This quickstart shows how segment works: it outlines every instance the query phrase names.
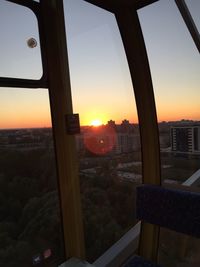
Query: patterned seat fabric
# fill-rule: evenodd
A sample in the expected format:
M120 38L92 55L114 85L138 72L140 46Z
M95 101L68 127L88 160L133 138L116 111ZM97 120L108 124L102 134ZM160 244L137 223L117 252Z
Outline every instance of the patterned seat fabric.
M196 237L200 238L200 193L197 193L173 189L169 189L158 186L152 185L142 185L137 187L137 193L136 208L137 218L147 222L153 224ZM122 267L161 267L161 266L145 260L137 255L126 262Z

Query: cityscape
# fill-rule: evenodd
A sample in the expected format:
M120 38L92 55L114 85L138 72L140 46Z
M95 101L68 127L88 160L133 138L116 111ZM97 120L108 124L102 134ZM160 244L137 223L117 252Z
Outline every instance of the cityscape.
M109 120L107 124L96 126L81 126L80 134L76 134L75 138L76 142L77 155L79 160L80 172L91 176L93 174L98 173L99 166L98 162L108 158L110 159L110 163L113 163L118 171L117 173L121 180L128 180L133 182L142 180L142 175L141 152L139 126L138 124L131 123L125 119L120 124L116 124L114 120ZM162 122L158 124L159 130L159 137L163 173L166 173L166 169L173 169L173 158L193 159L194 161L200 157L200 121L184 120L180 120L182 121ZM53 151L54 147L52 133L52 128L45 127L47 128L9 129L0 130L0 150L23 151L27 151L44 149L48 151ZM163 179L169 182L179 182L175 179L164 175ZM130 172L126 170L131 170Z
M0 198L1 204L0 209L0 228L7 230L1 234L0 251L0 265L13 266L13 258L9 255L17 255L21 260L20 267L35 266L37 262L44 261L54 266L61 262L64 256L60 218L59 198L53 140L52 128L41 128L7 129L0 130L0 163L1 167L0 180L1 191ZM79 164L79 172L82 208L84 225L87 259L91 262L97 258L129 230L137 221L134 207L136 186L142 183L142 167L139 125L124 119L120 124L116 124L114 120L109 120L106 125L92 126L81 126L81 132L76 137L77 160ZM162 122L158 124L159 130L161 158L161 177L163 183L179 185L192 182L195 186L199 187L200 129L200 121L181 120L174 122ZM161 255L164 255L166 242L171 242L168 233L163 233L164 249L161 245ZM25 250L26 257L20 253ZM193 241L194 247L198 246ZM51 218L49 222L49 214L51 214Z

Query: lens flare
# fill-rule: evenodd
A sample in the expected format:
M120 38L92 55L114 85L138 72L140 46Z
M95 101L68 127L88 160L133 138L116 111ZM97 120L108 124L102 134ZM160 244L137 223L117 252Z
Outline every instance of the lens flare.
M114 129L110 127L102 126L100 127L94 127L88 134L84 135L84 144L88 151L92 152L93 154L100 155L105 155L109 153L115 148L117 139L116 133Z

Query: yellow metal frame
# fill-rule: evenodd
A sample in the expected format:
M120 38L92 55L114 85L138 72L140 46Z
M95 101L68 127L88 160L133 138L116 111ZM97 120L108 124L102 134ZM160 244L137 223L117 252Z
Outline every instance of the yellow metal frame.
M137 108L139 121L142 150L143 176L143 182L160 185L160 158L159 137L156 112L153 89L151 77L146 50L142 33L136 9L125 8L127 9L120 10L115 13L118 24L120 30L126 53L133 84ZM144 258L155 261L157 260L157 254L159 238L159 228L158 226L142 223L141 229L140 240L139 254L143 256Z
M41 0L41 17L43 21L45 44L45 49L47 57L48 84L49 88L51 108L53 129L55 140L57 163L59 182L63 223L66 258L73 257L84 258L84 247L83 226L81 210L80 192L78 168L78 160L76 156L75 137L66 133L66 128L65 115L73 113L70 81L65 31L63 5L62 0Z
M39 11L38 16L40 28L41 42L42 48L45 53L45 67L47 71L47 83L44 87L49 86L50 100L55 146L61 203L66 258L73 257L84 258L85 252L82 215L81 210L80 190L78 168L78 163L75 146L75 137L66 133L65 115L73 113L70 81L64 19L63 4L63 0L41 0L38 6ZM140 126L140 131L142 148L143 170L143 183L160 184L160 158L158 129L156 111L152 83L146 50L142 33L137 13L137 9L141 8L158 0L87 0L87 2L101 7L114 13L117 21L124 45L134 89ZM147 259L156 260L158 244L159 227L144 223L142 226L139 253ZM19 81L13 81L14 87L20 87ZM23 87L30 87L29 83L24 81ZM10 0L19 3L19 0ZM24 6L26 1L21 1ZM38 86L34 84L33 87ZM2 86L1 79L0 84Z

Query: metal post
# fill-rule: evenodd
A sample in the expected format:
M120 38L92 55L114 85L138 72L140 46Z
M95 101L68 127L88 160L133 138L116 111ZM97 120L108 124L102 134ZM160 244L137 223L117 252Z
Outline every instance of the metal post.
M134 89L139 119L143 162L143 182L160 185L160 158L159 137L155 104L151 77L146 50L140 25L136 9L124 8L115 12L116 17L124 45ZM144 223L142 226L140 242L140 254L147 259L156 261L157 255L159 231L159 227Z
M63 221L65 247L66 257L77 257L83 259L84 257L84 247L83 226L81 210L80 190L78 168L78 164L75 146L75 136L66 134L66 129L65 114L73 114L72 105L71 90L69 72L66 41L63 8L63 0L41 0L41 16L43 24L44 43L47 59L48 84L49 88L51 109L56 152L58 173L62 215Z

